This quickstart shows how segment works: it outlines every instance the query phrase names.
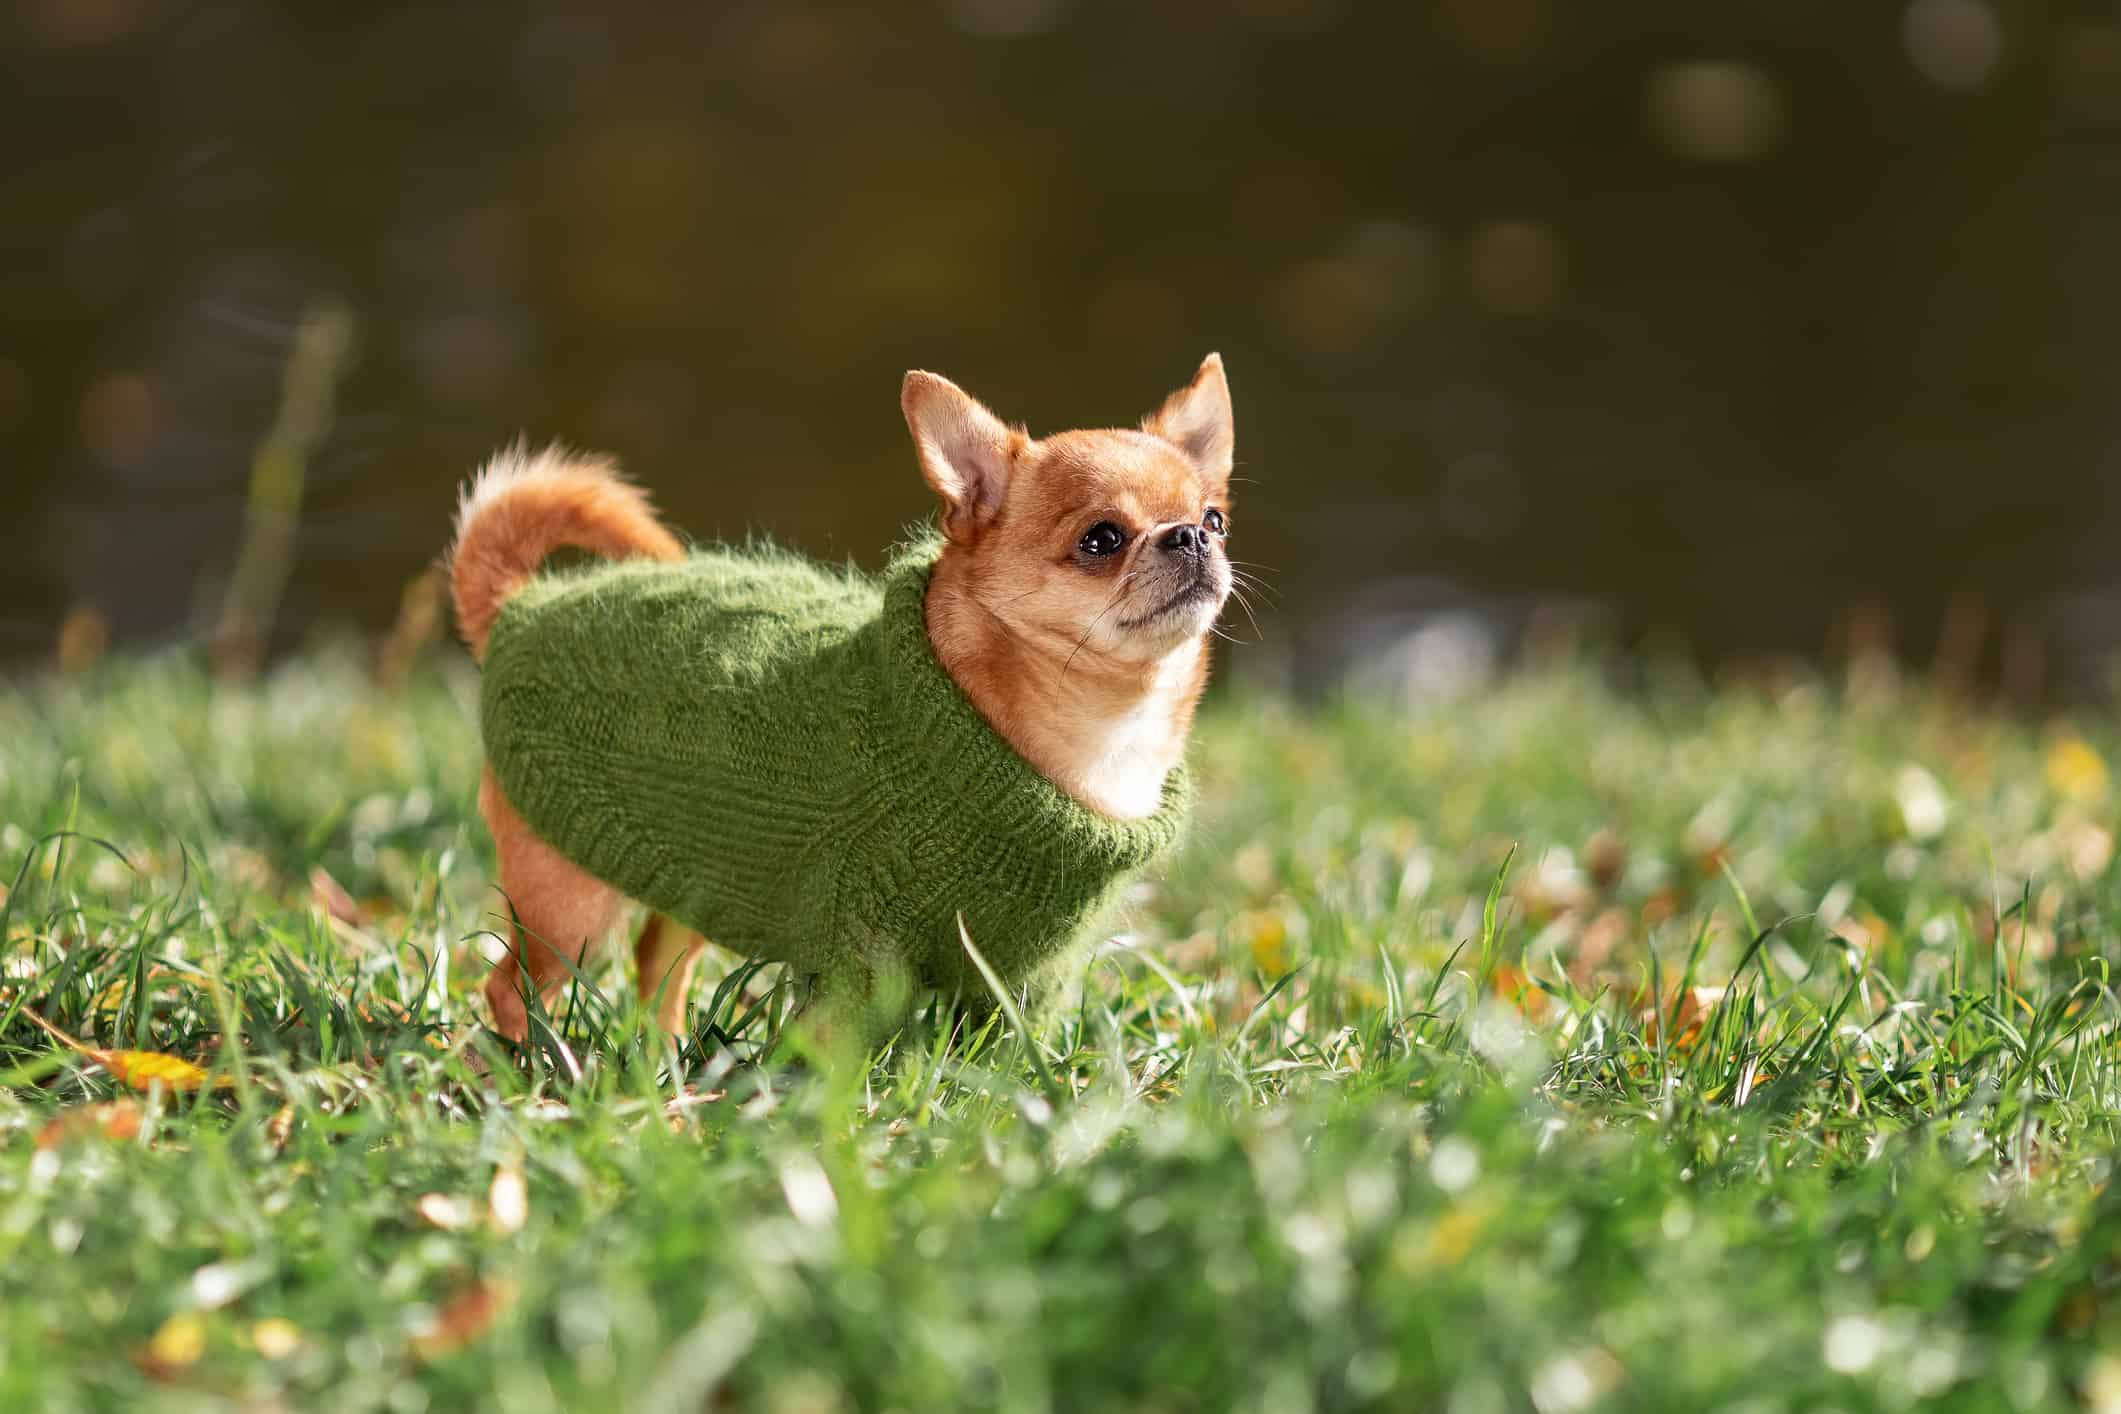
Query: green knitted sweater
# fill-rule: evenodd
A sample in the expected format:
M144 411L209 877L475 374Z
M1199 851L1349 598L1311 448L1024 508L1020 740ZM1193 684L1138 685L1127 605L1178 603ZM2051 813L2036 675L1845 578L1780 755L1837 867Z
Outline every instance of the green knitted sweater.
M925 630L922 602L940 542L928 538L902 552L879 580L825 569L785 553L706 548L675 564L634 560L539 576L506 604L493 629L484 663L481 721L488 759L508 800L546 842L599 878L723 946L785 963L834 987L871 982L888 969L933 987L985 994L957 936L958 915L980 950L1012 987L1027 983L1088 927L1129 877L1173 845L1186 808L1184 772L1173 772L1156 815L1122 822L1094 813L1055 787L996 734L936 661Z

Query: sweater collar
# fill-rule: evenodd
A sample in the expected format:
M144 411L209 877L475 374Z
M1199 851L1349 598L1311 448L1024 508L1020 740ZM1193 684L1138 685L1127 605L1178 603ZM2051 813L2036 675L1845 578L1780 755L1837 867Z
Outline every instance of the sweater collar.
M924 605L932 570L944 542L933 532L917 537L895 554L884 576L881 621L884 709L895 719L887 736L918 777L947 798L947 807L961 828L990 832L1068 867L1116 872L1137 868L1164 854L1176 841L1190 801L1190 785L1183 764L1167 776L1161 806L1153 815L1137 820L1117 820L1090 809L1049 781L988 724L937 660L927 634Z

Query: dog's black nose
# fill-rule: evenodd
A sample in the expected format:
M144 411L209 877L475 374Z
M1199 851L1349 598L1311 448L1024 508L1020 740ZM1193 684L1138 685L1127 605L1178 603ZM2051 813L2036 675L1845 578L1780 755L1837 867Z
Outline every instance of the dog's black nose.
M1207 536L1202 530L1192 524L1181 524L1169 531L1159 543L1162 549L1176 553L1203 554L1207 548Z

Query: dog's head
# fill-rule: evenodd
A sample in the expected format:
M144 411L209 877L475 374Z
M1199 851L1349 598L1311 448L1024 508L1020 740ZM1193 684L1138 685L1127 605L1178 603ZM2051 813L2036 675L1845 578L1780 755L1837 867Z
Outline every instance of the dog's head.
M1133 430L1078 430L1037 439L1009 426L948 380L923 371L906 374L901 401L925 478L941 499L948 580L1014 634L1031 643L1138 665L1152 663L1209 631L1233 583L1224 543L1229 532L1233 436L1230 397L1220 357L1211 353L1191 381Z

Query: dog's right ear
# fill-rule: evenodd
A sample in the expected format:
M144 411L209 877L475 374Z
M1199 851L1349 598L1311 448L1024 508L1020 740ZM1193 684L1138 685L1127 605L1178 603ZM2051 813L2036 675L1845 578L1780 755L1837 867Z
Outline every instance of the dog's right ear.
M994 519L1003 504L1013 464L1027 439L1024 433L1003 424L986 407L945 378L919 370L907 372L902 386L901 406L914 442L924 477L943 503L943 531L954 540L969 540Z

